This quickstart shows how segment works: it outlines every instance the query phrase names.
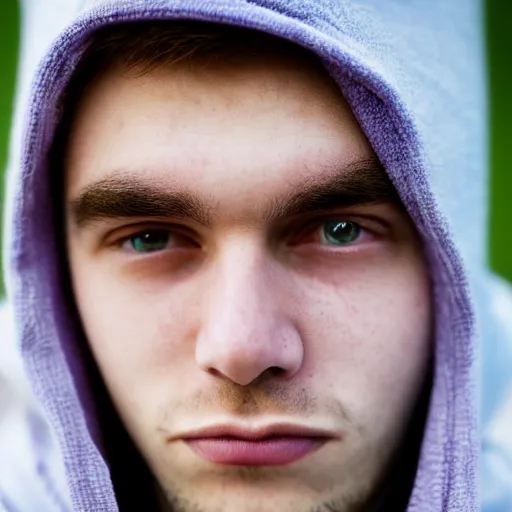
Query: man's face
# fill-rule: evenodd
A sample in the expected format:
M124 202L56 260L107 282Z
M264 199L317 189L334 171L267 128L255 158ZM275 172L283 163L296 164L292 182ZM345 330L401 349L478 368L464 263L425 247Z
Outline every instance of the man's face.
M418 238L410 219L396 201L366 138L330 78L312 65L295 59L266 57L234 65L179 64L141 76L115 65L91 85L77 111L66 160L67 242L76 301L90 345L123 423L176 510L204 512L350 510L367 501L378 486L402 440L427 371L430 336L429 281Z

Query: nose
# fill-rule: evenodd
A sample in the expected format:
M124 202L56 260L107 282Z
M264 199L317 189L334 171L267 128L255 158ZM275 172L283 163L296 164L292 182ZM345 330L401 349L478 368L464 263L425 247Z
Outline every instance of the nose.
M196 342L196 361L201 369L214 375L222 377L242 386L248 385L260 377L266 372L285 378L289 378L296 374L302 365L304 352L301 336L279 303L277 285L279 280L274 279L266 265L258 258L246 252L242 256L238 251L238 256L226 257L223 263L216 265L213 279L207 293L207 303Z

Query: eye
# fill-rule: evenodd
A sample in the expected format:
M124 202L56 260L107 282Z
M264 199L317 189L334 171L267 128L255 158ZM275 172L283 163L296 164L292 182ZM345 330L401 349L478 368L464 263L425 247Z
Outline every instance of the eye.
M358 223L347 221L330 221L322 224L320 228L320 239L322 244L329 245L346 245L357 241L361 236L362 230Z
M166 249L173 240L172 234L164 230L149 230L137 233L125 240L123 246L128 249L135 252L144 253L160 251Z

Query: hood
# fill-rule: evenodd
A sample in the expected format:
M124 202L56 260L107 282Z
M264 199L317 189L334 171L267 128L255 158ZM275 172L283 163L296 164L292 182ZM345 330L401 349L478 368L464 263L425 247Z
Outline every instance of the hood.
M59 118L57 105L84 49L83 42L94 30L109 24L131 20L191 19L231 24L263 31L289 40L317 54L341 90L392 181L424 242L432 281L435 310L435 339L432 389L419 463L408 511L475 511L479 509L478 485L480 440L479 418L489 419L501 398L508 355L495 352L504 336L489 312L491 290L487 261L487 158L485 140L485 99L480 4L475 1L416 0L411 2L364 0L178 0L58 1L40 2L26 1L24 48L29 48L21 69L18 108L9 176L5 279L17 323L18 341L34 391L60 444L74 511L118 511L108 467L100 450L87 368L77 342L77 326L66 296L52 214L52 174L47 159ZM479 342L484 339L490 354L482 358ZM481 370L489 390L480 388ZM479 411L482 394L490 397Z

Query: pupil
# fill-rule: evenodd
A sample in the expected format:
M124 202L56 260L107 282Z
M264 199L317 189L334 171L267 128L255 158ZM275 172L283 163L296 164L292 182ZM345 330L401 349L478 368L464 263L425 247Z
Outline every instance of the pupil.
M326 224L324 230L326 239L329 243L338 244L346 244L355 241L359 237L360 229L358 225L351 222L346 222L330 222Z
M167 245L169 236L167 232L161 231L149 231L133 237L132 240L132 245L135 250L140 251L153 251L160 250L164 249Z

